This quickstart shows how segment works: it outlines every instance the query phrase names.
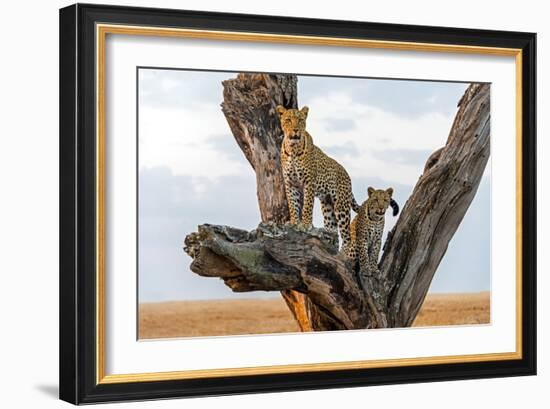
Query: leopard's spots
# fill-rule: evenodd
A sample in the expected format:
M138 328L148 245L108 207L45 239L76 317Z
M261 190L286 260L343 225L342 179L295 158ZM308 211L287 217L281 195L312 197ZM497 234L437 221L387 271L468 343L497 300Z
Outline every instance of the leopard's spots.
M320 198L325 228L339 231L342 241L342 249L345 254L349 254L351 246L350 225L350 214L351 208L357 211L359 207L353 197L351 181L347 171L336 161L314 145L311 135L306 131L306 121L309 110L306 106L300 110L294 109L287 109L278 105L277 110L284 136L281 148L281 163L291 222L304 228L309 228L312 224L314 197Z
M390 205L393 209L393 215L396 216L399 210L397 203L392 199L393 189L389 188L385 190L376 190L369 186L368 191L369 198L360 206L357 216L353 220L351 224L351 240L352 244L349 257L356 260L359 266L360 272L365 275L379 275L378 260L380 251L382 235L384 227L384 219L385 213Z

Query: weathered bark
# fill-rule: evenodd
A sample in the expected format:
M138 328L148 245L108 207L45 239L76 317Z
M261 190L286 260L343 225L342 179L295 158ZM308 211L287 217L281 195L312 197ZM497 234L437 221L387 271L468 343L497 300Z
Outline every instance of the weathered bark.
M352 270L345 260L338 256L338 243L336 233L322 229L312 229L307 232L301 231L290 225L262 224L252 232L230 228L226 226L200 225L198 231L187 236L185 242L185 251L193 257L190 269L197 274L208 277L220 277L234 292L291 290L301 293L307 293L309 299L316 307L316 313L321 315L325 324L331 329L365 328L368 324L368 316L365 295Z
M185 249L194 259L191 268L194 273L210 277L220 277L234 291L293 291L307 296L309 324L316 330L372 328L411 326L426 295L433 277L452 237L456 231L476 193L489 157L490 113L489 101L490 87L485 84L471 84L462 98L445 146L439 149L428 158L424 172L420 177L395 226L388 236L379 265L381 273L379 277L370 276L360 280L349 263L337 254L336 235L320 228L303 232L282 223L287 220L283 214L287 212L283 192L279 208L272 214L274 219L264 219L258 229L248 232L224 226L201 225L198 232L187 236ZM253 152L269 144L252 141L241 146L256 170L264 164L249 158L266 157ZM236 120L231 126L234 132L240 129L246 142L254 137L241 123L253 122L262 127L253 118ZM265 187L274 192L270 197L280 197L282 187ZM278 159L268 165L278 173ZM262 116L264 123L271 123L268 119ZM276 178L270 175L273 184Z
M223 97L222 110L237 143L256 173L258 203L263 222L286 223L289 219L289 215L279 158L283 136L278 117L275 110L277 105L282 105L288 108L297 108L297 77L292 75L244 74L238 74L237 78L223 81Z
M473 84L466 91L459 103L459 108L445 146L430 156L425 170L416 185L386 243L380 266L389 296L388 314L389 326L411 326L424 300L435 272L447 249L448 244L456 231L476 193L490 154L490 86L486 84Z
M262 222L285 223L289 221L289 214L280 166L280 148L283 137L278 118L274 111L279 104L291 109L297 107L297 79L295 75L240 74L234 79L223 81L223 97L222 110L235 139L247 159L256 173L257 196ZM291 290L283 290L281 294L302 331L311 331L306 304L305 295Z

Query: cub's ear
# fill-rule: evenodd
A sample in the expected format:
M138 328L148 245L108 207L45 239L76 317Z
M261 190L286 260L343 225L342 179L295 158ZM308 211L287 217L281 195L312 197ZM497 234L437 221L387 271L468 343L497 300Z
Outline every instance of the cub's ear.
M304 118L308 118L307 117L309 111L309 108L306 106L304 106L300 111L304 116Z
M285 109L282 105L278 105L276 108L276 110L280 116L284 114L286 111L286 107Z
M373 187L368 187L367 192L368 190L368 196L371 196L372 194L375 190Z
M393 193L393 188L389 187L391 188L386 189L386 193L391 197Z

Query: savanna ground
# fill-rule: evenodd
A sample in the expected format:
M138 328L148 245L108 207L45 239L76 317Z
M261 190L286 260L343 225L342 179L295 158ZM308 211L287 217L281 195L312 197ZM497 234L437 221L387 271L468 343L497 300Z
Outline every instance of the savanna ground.
M253 334L292 332L300 332L282 298L272 299L250 299L166 302L156 303L143 303L139 305L139 339ZM486 324L490 322L490 292L455 294L428 294L413 327L478 324Z

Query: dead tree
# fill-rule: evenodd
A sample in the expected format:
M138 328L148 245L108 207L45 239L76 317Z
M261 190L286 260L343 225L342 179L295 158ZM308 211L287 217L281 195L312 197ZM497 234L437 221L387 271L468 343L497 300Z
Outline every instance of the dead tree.
M292 109L297 107L297 77L293 75L239 74L236 79L224 81L222 110L237 143L256 173L257 196L262 222L287 223L290 218L284 189L282 172L280 168L280 148L283 137L278 118L274 110L278 104ZM306 295L292 290L282 289L281 294L301 330L308 331L312 329L306 308Z
M490 87L486 84L471 84L459 102L459 108L445 145L430 156L423 171L396 224L388 235L380 262L380 276L359 277L350 262L338 255L337 235L322 228L302 232L287 224L288 214L279 164L279 149L282 138L275 107L279 104L289 107L297 106L296 77L283 75L240 74L236 79L225 81L223 111L236 140L256 173L258 196L262 221L256 230L250 232L226 226L203 225L185 238L185 250L193 259L191 270L200 276L221 278L234 292L255 291L281 291L302 329L326 330L400 327L412 324L424 300L433 277L452 237L456 231L475 195L488 160L490 151Z

